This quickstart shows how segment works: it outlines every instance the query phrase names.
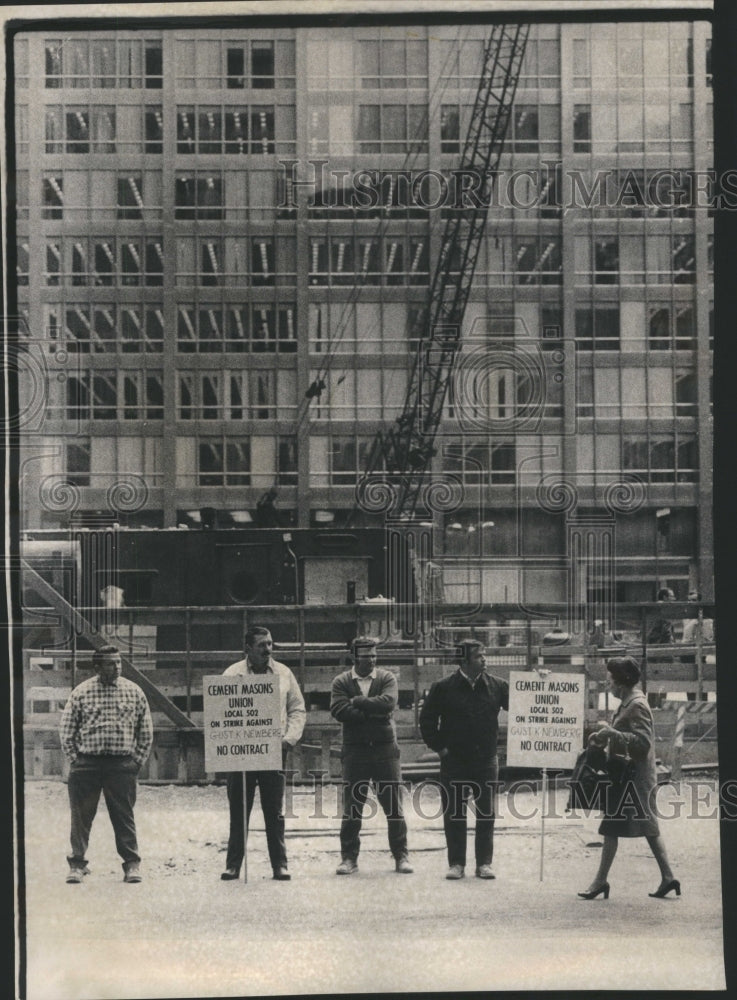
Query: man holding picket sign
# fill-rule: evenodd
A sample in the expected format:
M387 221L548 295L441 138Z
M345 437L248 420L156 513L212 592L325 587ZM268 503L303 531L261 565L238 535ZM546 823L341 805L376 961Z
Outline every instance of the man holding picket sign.
M245 853L248 825L257 784L264 818L268 850L274 879L284 881L291 879L287 863L283 801L285 785L284 764L286 753L301 738L306 718L304 699L292 670L272 658L273 640L268 628L252 627L245 634L245 658L229 666L222 676L234 682L221 685L220 691L214 684L212 694L221 694L232 686L236 688L227 701L234 706L222 714L234 716L223 720L222 725L232 725L232 731L217 730L213 735L216 740L221 731L236 738L224 743L219 752L227 751L230 765L236 759L241 770L230 770L227 780L230 820L229 837L225 869L221 875L222 880L238 880ZM271 720L255 719L255 729L247 729L253 709L244 707L254 702L249 694L274 693L278 687L279 717L274 719L275 726L264 728ZM260 741L263 735L271 736L278 725L281 736L281 768L260 770L258 755L268 744ZM245 793L245 838L244 833L244 789Z

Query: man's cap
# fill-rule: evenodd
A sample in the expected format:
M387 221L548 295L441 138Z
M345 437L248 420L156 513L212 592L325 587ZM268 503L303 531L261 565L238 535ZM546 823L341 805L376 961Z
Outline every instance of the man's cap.
M356 654L362 649L374 650L378 644L376 640L367 636L358 636L351 641L351 649L354 654Z

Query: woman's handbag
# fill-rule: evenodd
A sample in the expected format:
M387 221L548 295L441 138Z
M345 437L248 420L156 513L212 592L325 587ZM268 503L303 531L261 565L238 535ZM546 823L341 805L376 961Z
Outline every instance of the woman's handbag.
M632 803L632 795L626 794L634 777L634 763L629 757L607 756L604 748L589 746L578 757L569 782L569 796L567 811L576 808L601 810L608 816L614 816L623 805L637 805L637 799Z
M566 811L577 808L588 809L604 809L604 795L609 779L606 769L607 758L603 748L592 746L588 746L577 758L569 783L569 797Z

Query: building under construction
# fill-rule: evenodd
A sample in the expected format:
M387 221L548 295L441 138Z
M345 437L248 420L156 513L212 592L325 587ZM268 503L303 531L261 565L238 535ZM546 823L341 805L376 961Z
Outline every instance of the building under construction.
M713 163L710 25L702 20L501 24L475 23L289 27L275 19L218 26L52 28L18 33L14 40L17 315L23 419L19 489L24 557L71 607L96 606L108 586L128 608L180 606L349 605L385 598L408 610L390 621L396 637L426 637L441 604L470 609L558 606L569 631L616 627L616 607L654 601L660 588L713 601L711 464L712 216L707 210ZM482 614L507 641L516 621ZM28 575L29 605L53 601ZM239 623L231 637L204 648L238 647Z

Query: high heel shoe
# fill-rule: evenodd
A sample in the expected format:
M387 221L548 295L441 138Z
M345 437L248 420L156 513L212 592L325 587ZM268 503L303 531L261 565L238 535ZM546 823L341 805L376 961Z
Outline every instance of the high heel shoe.
M680 881L673 879L652 893L647 894L653 898L664 898L673 890L675 890L676 897L681 895L681 890Z
M602 885L593 890L584 892L578 892L578 896L583 899L590 900L594 899L603 893L604 899L609 899L610 886L608 882L604 882Z

